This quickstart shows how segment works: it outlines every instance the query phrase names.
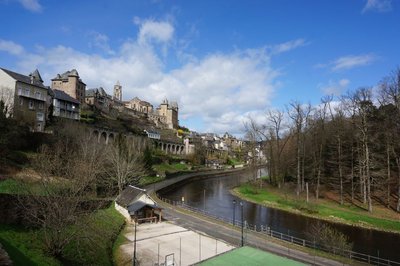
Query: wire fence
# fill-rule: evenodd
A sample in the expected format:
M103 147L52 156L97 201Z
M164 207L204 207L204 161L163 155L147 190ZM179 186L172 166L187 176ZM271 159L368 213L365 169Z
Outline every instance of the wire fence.
M157 193L157 197L162 201L168 204L182 208L190 211L196 213L230 224L235 227L242 228L242 225L247 230L256 233L264 235L300 246L322 251L354 260L373 265L385 265L400 266L400 262L395 261L371 255L350 250L347 250L333 246L328 246L312 241L294 236L290 234L277 231L272 229L266 225L259 225L259 226L250 224L245 221L243 223L239 220L228 219L225 217L219 216L204 209L201 209L190 206L181 201L174 201L160 197Z

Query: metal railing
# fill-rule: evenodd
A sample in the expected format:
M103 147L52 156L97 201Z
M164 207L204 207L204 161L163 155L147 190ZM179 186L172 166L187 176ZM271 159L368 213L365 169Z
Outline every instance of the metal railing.
M344 257L350 259L374 265L385 265L400 266L400 262L395 261L368 254L357 252L350 250L344 250L344 249L332 246L327 247L316 242L301 238L274 230L267 226L261 225L259 226L250 224L244 221L244 228L253 232L263 234L276 239L287 242L297 245L325 252ZM180 207L195 213L201 214L208 217L230 224L241 229L242 225L241 221L234 220L234 224L232 219L228 219L214 214L204 209L201 209L190 206L180 201L173 201L169 199L163 198L156 194L159 199L164 202L171 205Z

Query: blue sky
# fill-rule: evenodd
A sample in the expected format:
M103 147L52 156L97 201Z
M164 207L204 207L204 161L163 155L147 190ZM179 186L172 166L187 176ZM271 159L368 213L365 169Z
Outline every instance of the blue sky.
M289 102L295 100L316 105L325 94L339 95L362 86L374 86L400 64L400 0L340 0L210 1L169 1L165 0L129 1L88 1L0 0L0 57L1 67L27 74L38 67L47 85L56 74L75 68L89 88L103 86L110 94L114 85L118 79L123 87L123 99L127 100L137 96L157 106L165 97L178 102L180 109L180 123L196 131L241 134L244 122L249 115L260 120L269 108L284 109Z

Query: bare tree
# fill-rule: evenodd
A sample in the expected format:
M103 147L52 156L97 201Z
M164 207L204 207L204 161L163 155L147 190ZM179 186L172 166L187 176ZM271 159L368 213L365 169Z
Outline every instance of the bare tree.
M7 87L1 86L0 89L0 109L1 113L0 115L5 115L3 116L8 117L12 116L14 108L14 95L13 90Z
M109 167L108 174L111 180L117 184L120 194L127 184L136 183L145 171L145 167L143 159L143 154L147 145L147 143L143 137L133 136L125 136L119 133L118 135L113 143L109 145L108 160Z
M80 237L80 234L84 228L81 217L94 211L98 207L97 203L90 207L88 206L89 198L97 192L92 190L92 184L98 180L103 168L103 154L102 147L95 142L89 140L89 135L79 130L79 128L75 127L75 136L71 136L66 134L51 145L43 145L33 162L33 165L40 178L34 185L26 181L21 188L22 195L28 195L29 200L24 200L21 196L21 202L31 223L42 229L44 243L49 253L57 257L61 257L65 248L71 241Z
M305 151L303 131L307 122L309 116L311 112L311 105L304 106L298 102L294 101L294 102L290 103L291 108L287 110L289 116L292 120L294 124L294 130L296 138L296 151L297 173L296 175L297 179L297 184L296 193L298 196L303 189L304 187L304 171L301 169L304 169L304 157Z

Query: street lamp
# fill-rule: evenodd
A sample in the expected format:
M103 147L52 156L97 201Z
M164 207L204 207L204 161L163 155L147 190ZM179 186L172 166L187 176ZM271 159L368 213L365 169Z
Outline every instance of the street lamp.
M244 244L244 240L243 235L244 229L243 214L243 203L241 200L240 204L241 208L241 245L243 248Z
M236 201L234 198L233 203L233 218L232 223L234 227L235 225L235 209Z
M134 247L133 262L133 266L136 266L136 240L137 224L137 219L135 219L134 230Z

